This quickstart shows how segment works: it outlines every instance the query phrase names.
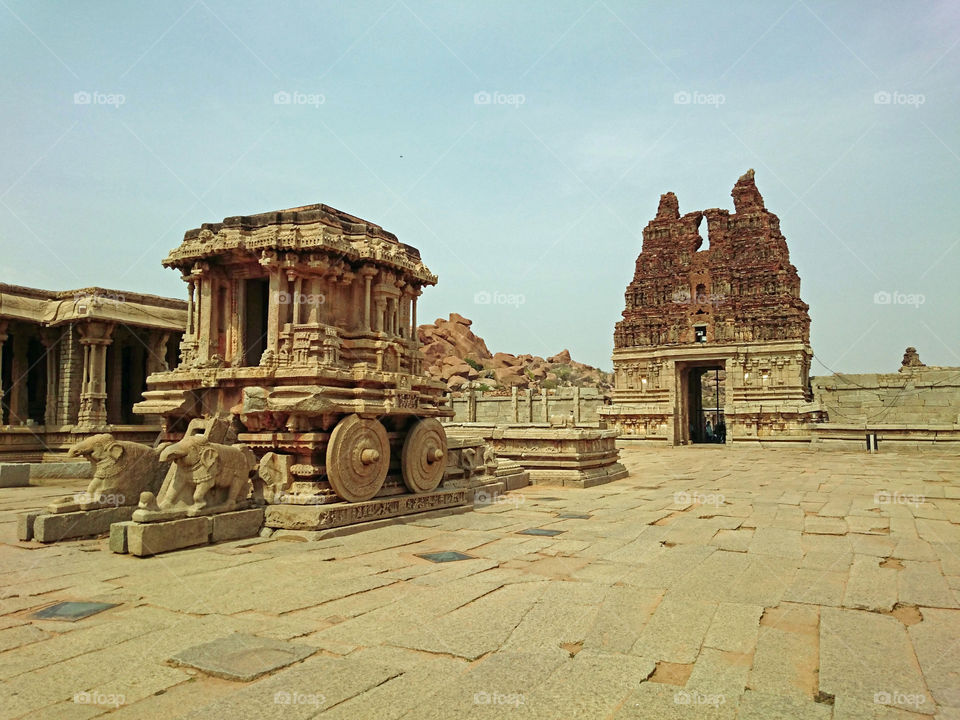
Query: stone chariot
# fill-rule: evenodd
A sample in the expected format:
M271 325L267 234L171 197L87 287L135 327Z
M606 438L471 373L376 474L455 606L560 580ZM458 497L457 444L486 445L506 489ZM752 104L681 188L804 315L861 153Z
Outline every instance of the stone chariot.
M150 376L143 401L134 409L141 414L160 416L168 440L177 440L193 418L217 417L230 419L236 440L252 450L259 464L254 490L272 505L321 505L342 501L356 503L394 495L431 493L441 484L446 466L447 438L439 419L454 415L446 405L445 385L424 375L417 335L416 302L423 288L438 281L423 264L418 251L376 225L321 204L275 212L230 218L186 232L183 243L169 254L163 265L179 270L188 287L188 320L178 368Z

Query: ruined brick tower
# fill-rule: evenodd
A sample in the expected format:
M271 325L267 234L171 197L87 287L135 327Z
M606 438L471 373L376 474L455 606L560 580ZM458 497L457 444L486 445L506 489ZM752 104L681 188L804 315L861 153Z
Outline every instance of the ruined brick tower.
M734 213L717 208L680 215L677 197L671 192L661 196L656 217L644 228L642 251L637 259L634 277L626 289L623 319L616 325L613 356L615 375L614 405L603 410L605 424L617 427L625 438L665 440L673 444L710 440L787 439L806 435L806 425L820 417L810 400L809 375L811 357L808 307L800 298L800 280L780 230L778 217L766 209L751 169L733 187ZM710 247L704 249L700 228L705 217ZM717 438L717 425L725 432Z

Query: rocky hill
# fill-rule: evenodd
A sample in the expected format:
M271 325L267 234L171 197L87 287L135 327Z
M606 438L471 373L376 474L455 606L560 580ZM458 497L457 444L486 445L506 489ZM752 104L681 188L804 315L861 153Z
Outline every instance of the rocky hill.
M528 354L516 355L500 352L491 354L485 342L471 330L472 321L452 312L447 320L440 318L432 324L418 326L419 339L426 357L425 366L428 374L444 381L451 390L458 390L471 381L478 382L482 390L506 390L513 386L521 388L536 387L550 389L562 386L578 386L608 388L611 381L610 374L593 367L572 360L568 349L548 358Z

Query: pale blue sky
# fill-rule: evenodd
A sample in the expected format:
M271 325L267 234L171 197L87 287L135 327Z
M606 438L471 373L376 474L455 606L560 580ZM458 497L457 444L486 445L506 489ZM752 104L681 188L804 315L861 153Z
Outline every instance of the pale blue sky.
M812 344L818 359L840 372L896 370L905 345L916 345L927 364L960 365L957 277L960 266L960 4L953 2L825 2L813 0L746 2L420 2L405 0L349 3L193 1L84 3L0 0L0 106L3 122L0 138L0 281L56 289L95 285L184 297L183 283L159 262L189 228L228 216L322 202L376 222L416 247L441 281L420 300L422 321L457 311L471 319L492 350L550 355L567 346L577 360L609 368L614 327L641 243L641 232L663 192L675 191L682 211L733 206L729 192L739 175L752 166L769 209L779 215L812 317ZM887 304L874 302L877 292L902 293ZM290 104L276 104L277 92L299 93ZM485 91L496 101L477 105L475 95Z

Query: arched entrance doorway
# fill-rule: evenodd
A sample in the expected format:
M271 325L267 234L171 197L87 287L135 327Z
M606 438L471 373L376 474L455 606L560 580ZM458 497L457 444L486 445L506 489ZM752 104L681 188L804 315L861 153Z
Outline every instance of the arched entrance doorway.
M678 425L677 430L678 444L724 444L727 440L726 418L724 410L727 398L727 375L724 359L700 360L677 364L678 375L677 412Z

